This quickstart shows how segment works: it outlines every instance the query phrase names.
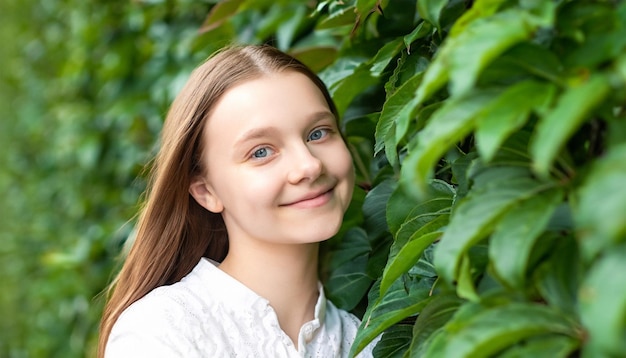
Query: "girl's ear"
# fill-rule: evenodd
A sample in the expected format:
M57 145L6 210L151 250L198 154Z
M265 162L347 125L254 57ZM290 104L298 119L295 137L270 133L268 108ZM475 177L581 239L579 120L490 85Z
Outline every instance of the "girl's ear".
M215 194L213 189L202 177L198 176L193 179L189 187L189 192L192 196L201 206L210 211L214 213L221 213L224 209L222 204L218 197Z

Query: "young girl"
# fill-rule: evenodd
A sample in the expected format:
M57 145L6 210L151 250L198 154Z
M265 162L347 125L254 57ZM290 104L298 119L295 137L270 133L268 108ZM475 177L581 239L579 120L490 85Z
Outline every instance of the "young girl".
M161 147L153 167L145 205L138 224L137 236L113 289L102 318L99 357L346 357L359 324L358 318L327 301L318 278L318 244L337 233L352 196L354 176L351 158L338 128L336 111L327 89L317 76L295 59L269 46L247 46L224 49L196 69L172 105L163 129ZM372 356L370 347L359 356Z

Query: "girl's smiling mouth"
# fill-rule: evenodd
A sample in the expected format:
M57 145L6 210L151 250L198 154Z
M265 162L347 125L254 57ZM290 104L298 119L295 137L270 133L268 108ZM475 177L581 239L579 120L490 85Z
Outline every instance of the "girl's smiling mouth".
M305 208L312 208L321 206L325 204L331 200L334 191L334 187L330 187L332 188L310 193L292 202L285 204L279 205L284 207Z

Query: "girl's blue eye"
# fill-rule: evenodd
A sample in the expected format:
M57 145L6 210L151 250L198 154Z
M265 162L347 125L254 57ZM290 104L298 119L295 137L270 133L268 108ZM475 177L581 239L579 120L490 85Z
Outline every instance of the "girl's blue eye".
M328 134L328 130L326 129L317 129L312 132L309 135L307 139L307 141L314 141L319 140L326 136Z
M258 148L252 155L252 157L257 158L264 158L268 156L269 154L269 152L267 148Z

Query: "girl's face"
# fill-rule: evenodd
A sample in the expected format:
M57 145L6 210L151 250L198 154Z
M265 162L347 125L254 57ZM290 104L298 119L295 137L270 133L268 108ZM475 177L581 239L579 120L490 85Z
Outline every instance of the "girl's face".
M297 72L287 71L244 82L228 90L217 103L208 119L204 134L203 164L207 174L194 180L189 191L201 205L213 212L222 213L230 240L254 240L267 243L311 243L328 239L338 231L352 195L354 175L350 154L338 130L337 123L321 92L308 77Z

